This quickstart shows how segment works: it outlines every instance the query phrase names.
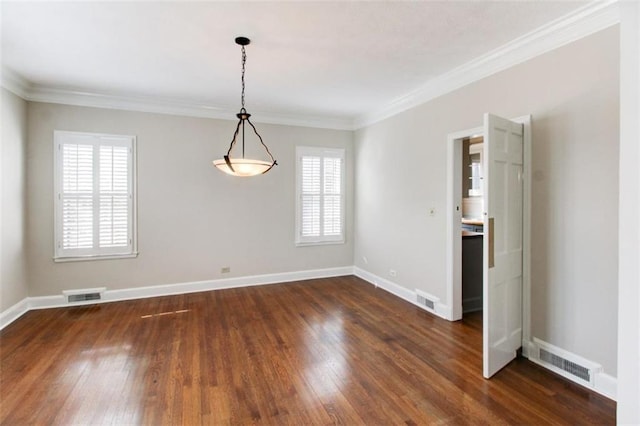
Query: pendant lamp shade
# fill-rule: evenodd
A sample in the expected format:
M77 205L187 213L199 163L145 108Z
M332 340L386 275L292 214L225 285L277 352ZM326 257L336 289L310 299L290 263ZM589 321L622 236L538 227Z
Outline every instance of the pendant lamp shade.
M245 71L246 55L245 46L249 44L250 40L244 37L236 37L235 42L242 46L242 75L241 79L242 83L241 108L237 116L239 120L227 153L221 159L217 159L213 161L214 166L223 172L233 176L244 177L254 176L266 173L277 164L277 163L255 127L250 120L251 115L246 110L244 106L245 102ZM266 152L269 160L245 158L245 140L246 136L253 136L245 134L248 132L253 132ZM242 155L233 157L231 154L238 141L241 142ZM246 128L248 123L250 129Z
M266 173L272 166L272 164L262 160L242 159L233 159L230 165L223 159L213 160L213 164L220 170L233 176L248 177Z

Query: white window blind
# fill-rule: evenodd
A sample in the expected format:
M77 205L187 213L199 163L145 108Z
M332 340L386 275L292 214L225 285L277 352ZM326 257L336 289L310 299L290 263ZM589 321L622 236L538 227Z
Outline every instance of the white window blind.
M344 149L334 149L297 147L297 199L296 244L338 243L344 241Z
M54 135L56 203L55 208L55 259L134 255L135 251L135 200L134 195L135 138L131 136L124 136L56 131Z

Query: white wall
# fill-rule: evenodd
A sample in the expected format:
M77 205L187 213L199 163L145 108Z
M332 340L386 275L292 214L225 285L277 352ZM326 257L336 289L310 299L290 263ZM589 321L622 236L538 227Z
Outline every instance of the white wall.
M236 122L229 121L69 106L30 102L28 106L28 219L29 296L59 295L62 290L106 286L109 290L262 274L290 272L353 265L352 204L347 205L347 244L318 247L294 247L295 201L294 174L295 145L345 147L347 157L347 200L352 200L352 132L261 124L256 126L280 164L267 174L253 178L241 179L222 174L210 162L226 153ZM132 259L53 263L53 130L66 130L137 135L138 239L139 257ZM220 274L220 268L231 267L231 274Z
M1 118L2 126L0 156L0 186L1 190L0 205L0 313L27 297L28 293L25 264L25 194L25 151L27 139L26 127L27 103L2 87L1 92Z
M507 117L533 114L532 254L532 336L602 364L607 374L616 376L617 285L619 62L618 27L613 27L577 41L356 132L355 142L356 174L355 234L356 240L354 259L356 266L412 290L421 289L446 301L446 142L448 133L481 126L483 112L490 112ZM437 213L432 218L427 212L434 206ZM397 277L390 277L389 269L397 271Z
M617 420L619 424L640 424L640 236L640 170L640 74L640 3L631 1L621 2L621 94L620 175L620 200L619 209L621 225L619 235L619 283L618 364L620 373L618 379Z

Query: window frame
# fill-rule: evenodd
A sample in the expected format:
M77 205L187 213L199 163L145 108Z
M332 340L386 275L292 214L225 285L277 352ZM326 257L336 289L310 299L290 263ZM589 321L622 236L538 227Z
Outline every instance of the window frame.
M338 244L344 244L346 232L346 173L345 148L340 148L296 146L296 210L295 233L295 246L308 246ZM313 236L302 236L302 157L307 156L320 157L322 165L325 158L337 158L341 159L340 178L340 234L328 236L323 235ZM320 213L320 228L322 233L324 218L324 213L321 208ZM321 183L320 185L323 189L324 178L321 172ZM322 189L320 196L323 197L326 195Z
M54 156L53 154L54 167L54 254L53 258L54 262L65 262L116 259L127 258L134 258L138 256L137 235L137 143L136 136L113 134L55 130L53 140ZM72 144L71 139L86 138L86 144L94 146L94 156L92 173L94 182L99 182L99 169L94 169L99 160L99 151L101 146L127 146L129 150L128 163L129 167L128 174L128 191L130 200L129 225L128 234L130 242L126 247L120 247L104 248L96 247L98 241L94 241L94 247L82 249L63 249L62 245L63 171L63 163L62 146L66 143ZM94 199L99 198L100 191L96 192L95 187L91 194ZM94 207L93 212L99 211L99 207Z

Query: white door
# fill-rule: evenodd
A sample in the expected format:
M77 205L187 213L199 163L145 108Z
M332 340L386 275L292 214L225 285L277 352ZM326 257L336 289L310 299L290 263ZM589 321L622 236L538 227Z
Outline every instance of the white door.
M489 114L484 115L484 195L484 239L483 260L484 264L483 289L483 376L489 378L516 357L516 352L522 341L522 304L523 256L523 125Z

